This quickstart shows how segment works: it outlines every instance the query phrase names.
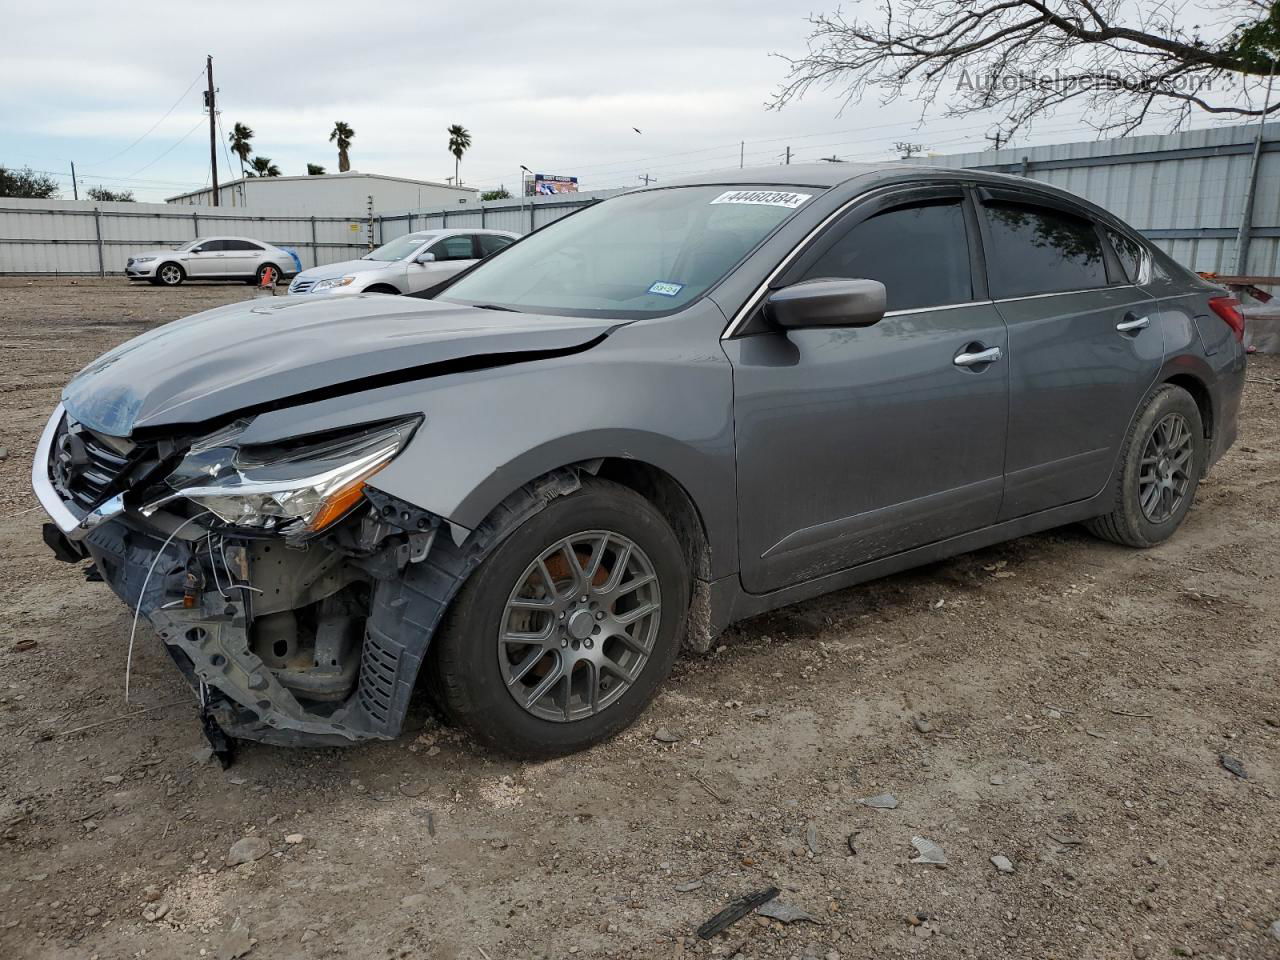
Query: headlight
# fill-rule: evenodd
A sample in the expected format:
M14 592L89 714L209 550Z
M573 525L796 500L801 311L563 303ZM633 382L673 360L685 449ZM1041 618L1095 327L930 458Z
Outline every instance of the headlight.
M180 498L188 499L229 524L292 535L308 534L323 530L346 514L362 497L365 481L392 460L410 438L420 419L414 418L266 447L238 447L231 444L247 423L236 424L194 446L166 482L176 491L149 504L141 511L147 516L164 504Z
M132 259L134 263L146 263L154 261L157 257L137 257Z
M331 278L319 281L312 287L312 292L337 288L349 285L356 279L354 275L348 275L337 278Z

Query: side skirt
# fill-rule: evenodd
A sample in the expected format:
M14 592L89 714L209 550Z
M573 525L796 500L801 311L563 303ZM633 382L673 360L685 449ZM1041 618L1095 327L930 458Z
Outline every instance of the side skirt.
M1113 486L1109 482L1099 494L1089 499L1000 523L975 531L917 548L765 594L754 594L744 591L737 573L711 583L712 626L715 633L719 633L733 623L791 604L1009 540L1103 515L1113 508L1111 493Z

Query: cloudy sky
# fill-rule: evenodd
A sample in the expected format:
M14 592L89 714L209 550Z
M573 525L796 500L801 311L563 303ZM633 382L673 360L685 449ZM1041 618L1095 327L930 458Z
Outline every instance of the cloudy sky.
M209 175L207 122L200 101L205 54L213 54L223 136L237 120L253 127L255 152L269 156L288 174L304 174L307 161L337 170L336 150L326 139L336 119L354 126L353 169L441 181L454 173L445 130L453 122L468 127L474 143L462 162L463 183L481 188L516 187L521 163L539 172L578 175L584 189L636 184L644 173L656 178L737 165L742 140L748 165L775 163L789 144L796 159L889 157L895 140L919 141L942 153L981 148L991 124L976 118L936 120L919 129L919 105L863 103L840 112L836 95L818 91L778 113L763 107L786 71L774 52L797 54L803 51L809 11L825 8L821 0L662 0L623 5L594 0L559 0L555 3L314 1L305 5L231 2L124 5L74 1L60 4L56 18L36 5L8 6L6 55L0 61L0 162L59 174L66 198L71 196L68 161L75 160L82 184L132 189L139 200L156 200L205 185ZM1028 144L1093 138L1073 115L1061 115L1039 124ZM220 177L226 181L228 153L219 146Z

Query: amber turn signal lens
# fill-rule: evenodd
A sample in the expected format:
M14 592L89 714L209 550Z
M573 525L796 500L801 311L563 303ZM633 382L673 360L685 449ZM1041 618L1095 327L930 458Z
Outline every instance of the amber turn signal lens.
M383 464L368 473L363 477L358 478L339 488L327 497L307 529L313 532L318 532L340 519L362 499L366 480L382 469Z

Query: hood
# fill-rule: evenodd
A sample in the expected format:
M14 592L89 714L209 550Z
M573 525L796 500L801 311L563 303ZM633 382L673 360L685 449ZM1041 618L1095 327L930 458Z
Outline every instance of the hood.
M172 248L156 248L135 252L130 254L128 259L136 259L142 257L167 258L171 258L183 255L187 251L179 251Z
M364 390L400 380L421 379L451 368L438 365L487 358L502 363L585 347L617 326L619 321L512 313L385 295L364 295L308 301L302 298L261 299L225 306L158 327L108 352L84 368L63 391L63 403L74 418L95 431L124 438L139 428L196 424L244 412L313 399L319 395Z
M359 259L324 265L306 270L298 274L296 279L319 280L372 271L385 269L402 263L402 261L378 261Z

